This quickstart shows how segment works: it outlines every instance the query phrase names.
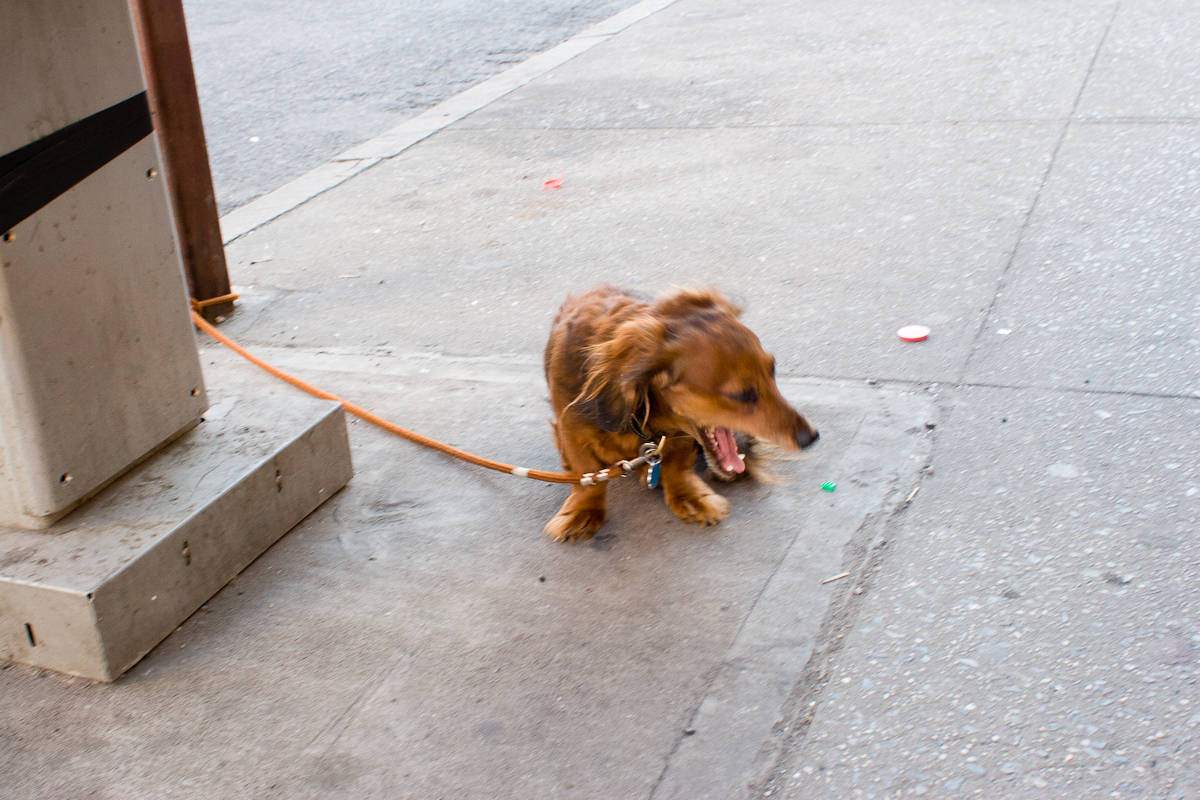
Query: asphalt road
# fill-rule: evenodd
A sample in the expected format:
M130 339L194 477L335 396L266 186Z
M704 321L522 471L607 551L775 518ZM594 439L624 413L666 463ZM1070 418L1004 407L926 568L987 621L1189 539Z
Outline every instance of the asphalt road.
M301 4L273 0L189 0L184 4L219 208L222 215L282 185L345 150L411 118L422 111L632 5L632 0L545 0L536 3L505 0L446 0L420 3L389 0L310 0Z

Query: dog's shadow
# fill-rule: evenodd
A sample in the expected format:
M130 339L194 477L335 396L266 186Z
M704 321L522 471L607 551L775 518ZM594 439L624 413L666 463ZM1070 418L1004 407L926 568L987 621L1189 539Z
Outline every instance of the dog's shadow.
M607 553L612 551L619 538L618 534L614 532L602 530L596 534L589 540L588 545L591 549L601 552Z
M735 517L716 525L704 527L685 522L674 515L665 503L661 489L649 489L639 483L617 484L610 486L609 518L604 527L591 538L580 543L595 551L605 553L611 552L622 536L662 535L681 536L709 535L718 536L728 529L737 526L740 517L753 509L754 505L790 483L786 478L775 484L766 484L747 479L726 483L711 480L705 481L733 504Z

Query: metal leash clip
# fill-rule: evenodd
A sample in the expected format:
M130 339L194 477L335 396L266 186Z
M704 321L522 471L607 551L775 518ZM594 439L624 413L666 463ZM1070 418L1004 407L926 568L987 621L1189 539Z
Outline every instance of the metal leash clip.
M662 459L662 452L667 438L663 436L658 443L648 442L642 445L639 450L639 460L643 458L650 468L647 478L647 487L652 490L658 486L660 475L660 467Z
M642 463L650 466L648 481L649 488L654 488L658 485L659 467L662 460L662 453L667 437L663 436L657 444L653 442L645 442L639 449L639 456L632 461L622 460L609 469L593 473L586 473L581 476L579 484L583 486L592 486L609 481L613 477L609 474L611 469L619 468L623 473L617 477L629 477Z

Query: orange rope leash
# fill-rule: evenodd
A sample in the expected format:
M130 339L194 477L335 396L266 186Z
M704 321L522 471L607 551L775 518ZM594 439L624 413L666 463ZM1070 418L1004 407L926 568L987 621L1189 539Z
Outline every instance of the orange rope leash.
M238 299L239 296L235 293L232 293L204 300L198 300L192 297L190 300L193 310L198 311L204 308L225 303L230 303Z
M603 471L586 475L550 472L517 467L474 455L403 428L341 398L306 383L258 358L219 332L197 313L201 303L211 305L217 302L227 302L237 295L229 295L208 301L193 301L193 320L196 326L216 340L274 376L316 397L340 403L347 412L379 427L416 443L481 467L546 482L591 485L630 474L634 465L625 462L631 469L624 469L620 464Z

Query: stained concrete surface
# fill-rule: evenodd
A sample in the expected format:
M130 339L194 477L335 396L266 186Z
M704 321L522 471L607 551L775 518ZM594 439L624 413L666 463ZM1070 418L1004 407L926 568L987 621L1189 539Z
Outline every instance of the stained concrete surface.
M860 562L865 512L884 517L901 502L928 458L932 407L924 394L785 380L785 393L822 422L826 451L780 467L792 480L776 486L745 484L727 490L735 511L723 525L703 531L676 520L655 494L630 483L613 486L610 522L586 545L557 547L539 532L568 490L463 466L358 422L351 425L357 476L347 487L265 555L114 687L93 686L14 668L2 673L42 689L4 706L11 730L26 731L51 718L63 737L55 748L23 736L4 751L19 795L43 792L74 796L100 786L117 795L273 796L488 797L641 796L653 791L681 738L701 747L757 744L699 720L697 704L719 702L738 679L754 681L737 695L739 716L748 699L763 708L750 730L768 729L821 634L822 610L845 587L820 582ZM263 350L272 361L348 394L391 418L419 420L427 433L526 463L554 466L538 366L443 359L373 358L373 371L352 356ZM224 350L204 349L204 364L227 388L245 392L293 391ZM102 769L55 769L54 759L88 742ZM835 493L819 489L830 474L845 476Z
M526 87L235 242L228 250L242 308L224 330L274 360L422 432L526 466L554 466L538 359L550 318L565 294L605 280L653 293L679 282L715 282L747 306L746 320L780 358L782 386L822 428L822 442L781 487L734 487L732 518L706 532L675 522L657 499L629 484L615 487L611 524L589 545L554 546L538 533L563 491L461 467L354 424L356 479L114 687L95 687L14 667L0 673L4 768L24 795L408 797L1146 797L1184 800L1197 795L1197 507L1200 502L1194 228L1200 127L1183 99L1200 89L1187 57L1147 43L1196 26L1199 12L1182 3L795 3L680 0ZM273 385L206 345L206 380L215 386ZM895 340L896 328L929 323L934 334L916 346ZM540 188L562 171L562 189Z
M1057 131L1047 124L990 127L940 124L911 127L795 128L644 131L446 131L410 154L371 170L333 197L317 199L229 248L249 311L228 328L235 337L258 329L270 341L312 345L323 342L449 353L539 353L554 311L567 293L607 281L651 293L677 282L713 282L747 307L747 322L760 333L787 373L956 381L994 287L1055 144ZM919 319L937 327L937 334L920 348L906 347L893 336L898 327ZM338 315L307 313L314 303L352 303L364 325L347 326ZM397 313L397 301L422 305L421 315ZM563 171L563 188L549 193L540 186Z

